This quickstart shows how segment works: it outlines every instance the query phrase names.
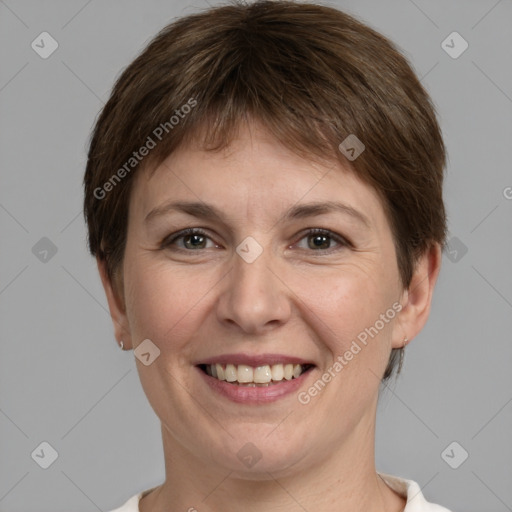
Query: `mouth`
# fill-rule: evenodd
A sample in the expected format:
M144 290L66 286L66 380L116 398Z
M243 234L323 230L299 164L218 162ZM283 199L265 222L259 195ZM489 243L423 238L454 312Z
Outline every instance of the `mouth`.
M267 387L281 384L286 381L291 381L297 379L312 369L315 365L307 363L306 364L290 363L264 364L256 366L252 366L245 364L215 363L213 364L200 364L196 366L204 373L212 378L235 386L248 387Z

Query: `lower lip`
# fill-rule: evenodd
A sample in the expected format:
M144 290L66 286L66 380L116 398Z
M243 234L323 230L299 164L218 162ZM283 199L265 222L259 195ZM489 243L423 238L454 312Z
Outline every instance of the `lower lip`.
M252 387L234 384L220 380L207 374L198 367L196 369L212 390L229 399L234 402L241 403L263 404L272 402L295 392L302 386L314 368L312 367L298 377L290 380L283 380L276 384L271 384L267 387L263 386L259 387L258 386Z

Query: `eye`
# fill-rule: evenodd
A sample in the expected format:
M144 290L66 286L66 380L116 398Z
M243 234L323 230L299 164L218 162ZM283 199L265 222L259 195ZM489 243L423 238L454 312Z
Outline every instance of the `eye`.
M205 246L206 240L211 239L206 232L198 228L188 228L177 233L171 235L162 241L161 248L170 248L170 246L175 245L177 241L182 240L185 247L177 247L177 250L189 251L208 248Z
M207 247L207 241L211 239L207 232L199 228L187 228L171 235L164 239L160 244L160 248L181 251L191 252L212 247ZM311 228L304 234L300 240L307 240L307 245L306 249L310 249L316 252L324 252L334 248L331 247L333 241L342 247L347 247L351 245L346 239L329 230L318 228ZM177 242L183 242L181 248ZM218 245L214 244L215 248Z
M332 249L330 246L333 240L343 247L350 246L349 242L342 237L328 230L319 228L313 228L308 230L301 240L307 239L307 249L311 249L316 252L324 251Z

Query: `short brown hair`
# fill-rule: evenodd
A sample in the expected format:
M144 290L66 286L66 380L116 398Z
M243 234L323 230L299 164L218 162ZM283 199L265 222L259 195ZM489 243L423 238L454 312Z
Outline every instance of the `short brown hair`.
M105 260L109 278L114 282L120 274L126 241L129 199L133 177L142 167L155 168L179 146L200 137L205 150L218 150L228 146L241 120L255 119L261 122L277 140L299 155L309 159L339 161L378 192L393 234L401 283L408 289L417 259L436 242L445 247L446 217L442 194L443 173L446 162L445 148L432 102L406 59L392 42L354 17L331 7L285 0L265 0L247 4L236 1L181 18L163 28L118 78L91 135L84 184L85 189L84 212L88 227L88 243L91 254ZM347 159L338 147L351 133L363 142L365 149L355 160ZM397 361L398 349L393 349L383 379L390 377ZM146 155L139 165L139 151Z

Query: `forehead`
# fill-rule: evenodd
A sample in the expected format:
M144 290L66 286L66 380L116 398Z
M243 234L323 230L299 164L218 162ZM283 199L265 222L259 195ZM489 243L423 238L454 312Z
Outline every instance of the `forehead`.
M150 210L172 199L210 203L236 217L243 214L251 218L263 220L265 213L287 208L296 203L340 201L363 211L373 225L378 225L383 212L379 196L374 189L359 179L351 168L344 166L339 162L330 161L320 162L316 159L304 159L283 146L257 124L239 130L238 136L222 151L205 151L196 143L190 143L177 149L155 169L143 169L137 174L133 185L130 209L137 217L146 216Z

